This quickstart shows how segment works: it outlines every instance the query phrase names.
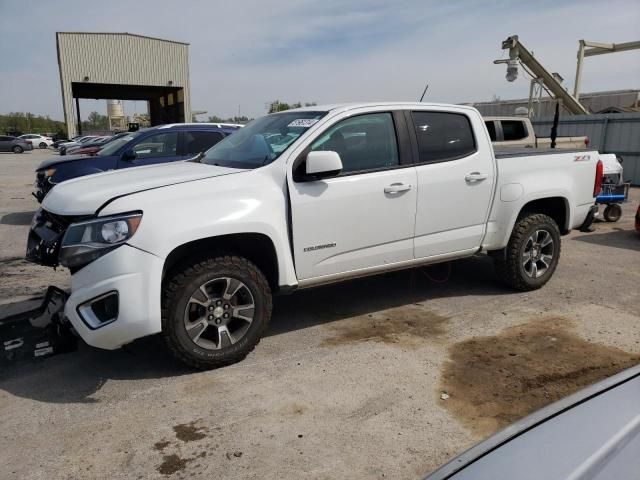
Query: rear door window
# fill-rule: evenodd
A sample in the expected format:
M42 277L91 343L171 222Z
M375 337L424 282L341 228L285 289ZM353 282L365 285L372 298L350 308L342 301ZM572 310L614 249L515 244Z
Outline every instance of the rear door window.
M503 133L504 141L515 141L525 139L528 135L524 122L516 120L512 121L510 120L503 120L501 122Z
M461 158L469 155L476 151L476 145L472 127L467 116L462 114L443 112L414 111L411 113L419 149L419 163L441 162Z
M209 131L186 131L184 134L184 144L183 142L184 155L192 156L207 150L224 138L223 134L219 132Z
M178 132L166 132L168 133L163 133L152 135L143 139L132 148L138 158L154 158L175 156L177 152L177 148Z

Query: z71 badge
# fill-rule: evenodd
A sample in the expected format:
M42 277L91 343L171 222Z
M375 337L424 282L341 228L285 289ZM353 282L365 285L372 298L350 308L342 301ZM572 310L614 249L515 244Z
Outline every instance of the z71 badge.
M573 157L575 162L585 161L589 161L591 157L589 156L591 155L578 155Z
M327 243L329 244L316 245L318 246L305 247L302 251L307 252L318 250L329 248L332 248L336 246L336 243Z

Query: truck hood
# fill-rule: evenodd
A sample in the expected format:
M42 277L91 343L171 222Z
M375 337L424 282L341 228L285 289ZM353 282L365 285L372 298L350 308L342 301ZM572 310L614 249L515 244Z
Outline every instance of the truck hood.
M78 160L83 158L87 158L89 156L81 153L77 155L72 155L58 156L47 159L41 162L37 168L36 167L36 172L47 168L51 166Z
M106 202L116 197L120 197L139 192L171 185L242 172L247 170L222 167L190 162L177 162L172 163L114 170L78 178L63 182L55 186L46 196L42 205L45 210L60 215L70 216L95 214Z

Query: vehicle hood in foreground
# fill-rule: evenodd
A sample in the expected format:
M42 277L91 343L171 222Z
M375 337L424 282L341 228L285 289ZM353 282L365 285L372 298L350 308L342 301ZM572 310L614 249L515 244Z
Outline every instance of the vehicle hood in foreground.
M78 160L84 158L88 158L88 155L78 154L76 155L72 155L58 156L52 157L41 162L39 166L35 169L38 171L48 168L51 166L58 165L62 163L65 163Z
M59 215L89 215L94 213L109 200L142 191L219 176L243 172L247 170L214 166L190 162L176 162L172 163L114 170L74 179L56 185L47 195L42 204L44 209Z

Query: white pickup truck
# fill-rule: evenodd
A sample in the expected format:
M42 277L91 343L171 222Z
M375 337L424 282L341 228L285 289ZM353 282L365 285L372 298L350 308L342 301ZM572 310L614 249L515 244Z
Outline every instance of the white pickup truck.
M192 160L102 173L60 183L44 199L41 210L33 218L26 258L44 265L63 265L71 270L72 291L63 311L77 332L89 345L112 350L143 336L161 333L175 357L194 368L212 368L241 360L254 348L271 320L272 295L377 273L457 259L487 252L495 259L498 276L510 287L520 290L538 289L550 279L559 261L561 235L583 224L592 210L602 174L598 151L544 151L494 152L483 118L473 107L417 103L371 103L309 107L261 117Z
M549 148L551 145L551 137L538 137L535 133L533 126L529 118L525 117L484 117L485 123L494 147ZM589 144L589 138L586 136L564 137L557 136L556 141L556 148L561 149L572 149L587 148Z

